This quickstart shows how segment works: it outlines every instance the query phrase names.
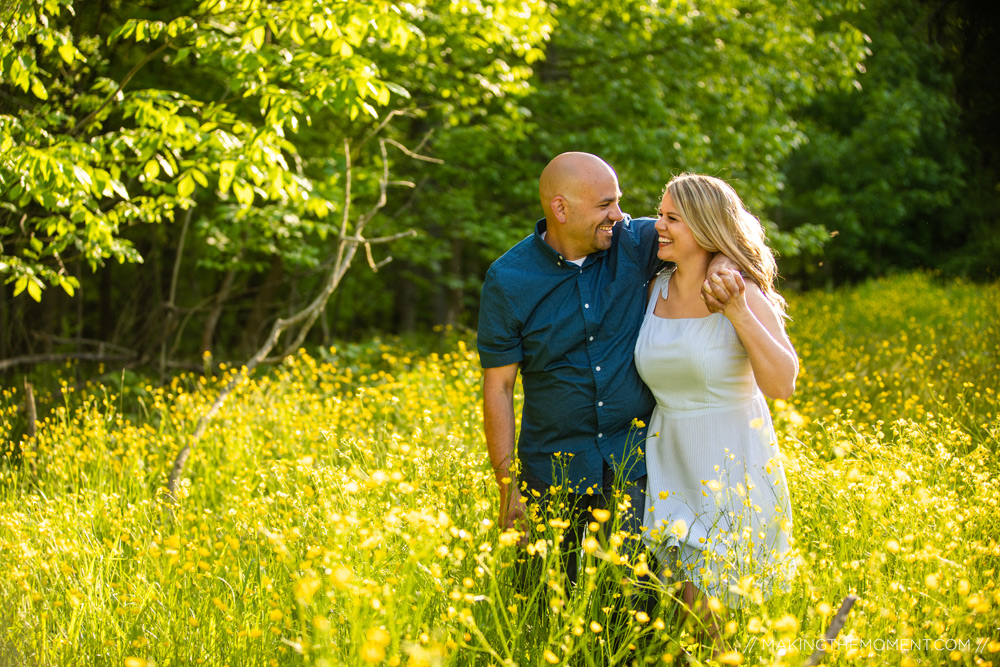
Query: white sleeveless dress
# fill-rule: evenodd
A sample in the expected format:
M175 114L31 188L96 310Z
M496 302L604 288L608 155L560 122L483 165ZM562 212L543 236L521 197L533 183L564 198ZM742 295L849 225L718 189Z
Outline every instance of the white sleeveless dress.
M635 348L635 361L639 374L657 399L645 444L648 474L643 538L673 581L689 581L731 607L740 605L750 590L759 589L765 599L791 576L793 565L790 553L792 517L786 480L767 403L756 385L747 354L730 321L721 313L693 319L666 319L653 314L659 292L666 298L671 271L658 275Z

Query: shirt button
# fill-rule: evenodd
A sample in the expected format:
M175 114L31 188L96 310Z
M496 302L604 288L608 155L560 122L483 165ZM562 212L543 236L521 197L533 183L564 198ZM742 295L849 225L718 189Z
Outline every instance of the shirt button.
M603 433L599 433L598 436L598 438L602 438L603 437Z
M598 404L599 407L603 406L603 401L599 401Z
M586 305L585 303L585 308L588 308L589 310L590 305L589 307L589 303L587 303Z
M597 366L595 370L598 372L602 369L601 368L600 366Z
M591 335L588 340L591 341L595 340L594 339L593 335L592 337Z

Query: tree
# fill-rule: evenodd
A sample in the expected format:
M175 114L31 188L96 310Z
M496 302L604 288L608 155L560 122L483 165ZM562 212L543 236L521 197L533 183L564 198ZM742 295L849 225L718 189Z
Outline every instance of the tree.
M780 168L788 155L806 139L795 115L823 91L853 89L867 45L864 34L853 25L853 4L850 0L803 3L717 1L713 2L568 1L555 4L556 23L544 60L537 62L533 92L516 102L523 108L517 118L505 117L434 137L430 148L446 165L433 171L403 220L435 228L435 237L408 240L402 247L409 262L389 268L397 294L397 311L410 310L397 324L414 326L417 309L436 322L457 323L456 307L434 306L464 301L469 322L486 265L531 230L532 222L541 215L537 199L537 176L550 157L567 150L583 150L601 155L617 170L625 196L622 207L634 216L651 215L671 174L683 171L711 172L732 181L751 209L766 219L773 245L786 257L817 246L827 237L820 224L779 230L766 215L779 200L785 177ZM415 299L413 284L426 288L422 299Z
M100 271L109 262L138 263L153 255L158 270L131 282L145 290L135 297L146 317L142 356L164 350L173 329L184 323L178 293L207 318L205 341L239 280L267 266L308 273L317 282L326 240L338 236L345 162L338 149L344 138L356 146L392 113L410 105L411 92L385 74L399 72L382 64L422 62L436 73L421 96L454 105L448 121L457 125L482 96L500 97L521 90L530 70L507 63L536 56L548 28L544 4L538 1L481 3L428 0L402 4L379 0L261 2L216 0L167 6L148 0L97 6L69 0L19 0L5 13L0 59L0 271L14 292L41 301L45 288L58 285L70 296L97 305L102 301L93 286L78 296L83 281L78 262ZM354 153L355 198L377 198L381 159ZM198 269L195 280L178 289L184 265ZM404 149L392 157L391 171L410 158ZM402 135L417 139L420 123L409 123ZM456 58L468 71L444 66ZM103 292L122 303L131 297ZM88 324L81 321L76 327L78 337Z
M974 265L982 271L995 255L996 235L984 231L995 227L998 198L996 161L981 160L997 142L988 138L996 124L969 118L969 107L990 108L989 99L996 101L996 86L981 85L997 75L975 35L991 29L990 20L969 20L970 7L979 3L879 0L870 3L859 24L872 39L871 55L857 91L825 91L798 118L810 139L796 150L783 169L788 184L777 212L784 230L819 222L836 234L821 254L813 253L789 269L802 284L853 281L897 268L938 267L965 273ZM959 81L973 71L974 85L959 87Z

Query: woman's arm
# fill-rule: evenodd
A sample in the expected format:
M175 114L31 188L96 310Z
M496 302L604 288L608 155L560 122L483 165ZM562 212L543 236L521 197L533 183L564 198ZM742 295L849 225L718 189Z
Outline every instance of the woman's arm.
M794 349L784 330L780 314L755 283L746 283L738 271L724 271L712 275L703 285L703 292L713 295L723 306L722 312L730 320L747 352L758 387L765 396L777 399L788 399L794 391L798 368L798 359Z

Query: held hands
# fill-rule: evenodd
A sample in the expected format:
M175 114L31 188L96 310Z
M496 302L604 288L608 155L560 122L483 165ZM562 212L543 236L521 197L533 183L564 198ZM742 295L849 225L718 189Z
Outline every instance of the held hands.
M744 280L739 271L730 269L722 269L711 274L702 284L701 297L710 311L714 313L721 312L731 320L747 312L748 308L745 295L746 285Z

